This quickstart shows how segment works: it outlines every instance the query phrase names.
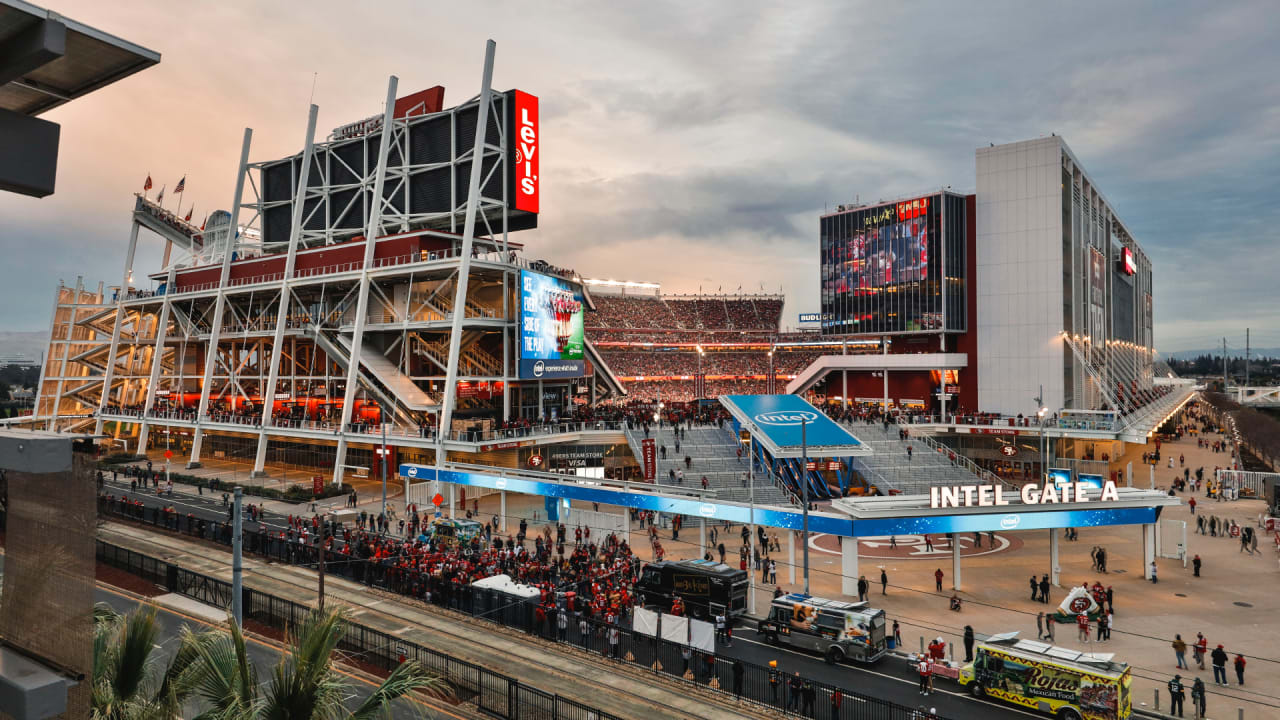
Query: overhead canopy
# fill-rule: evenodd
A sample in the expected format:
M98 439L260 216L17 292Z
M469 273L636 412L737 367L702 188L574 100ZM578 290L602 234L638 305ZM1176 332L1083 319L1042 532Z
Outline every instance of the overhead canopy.
M842 457L871 454L872 450L844 428L833 421L803 398L795 395L721 395L718 400L731 414L773 457L794 458L806 453L810 457Z
M34 116L158 63L160 54L21 0L0 0L0 109L28 116Z

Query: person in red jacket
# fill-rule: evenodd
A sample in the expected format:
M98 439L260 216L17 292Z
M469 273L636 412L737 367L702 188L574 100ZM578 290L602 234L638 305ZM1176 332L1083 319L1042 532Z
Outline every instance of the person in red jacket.
M943 579L944 575L942 570L940 568L936 569L934 574L936 585L936 590L941 592L943 588L942 587Z

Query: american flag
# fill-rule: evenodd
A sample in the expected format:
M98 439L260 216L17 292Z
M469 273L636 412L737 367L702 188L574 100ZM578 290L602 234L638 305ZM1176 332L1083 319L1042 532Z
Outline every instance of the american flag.
M179 194L182 193L185 187L185 177L184 175L175 188L175 194Z

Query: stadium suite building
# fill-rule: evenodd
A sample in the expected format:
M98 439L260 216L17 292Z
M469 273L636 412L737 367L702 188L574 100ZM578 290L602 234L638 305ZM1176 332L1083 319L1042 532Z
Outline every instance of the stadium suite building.
M788 392L810 392L827 400L890 404L932 415L981 412L1008 415L1035 415L1038 410L1101 411L1137 405L1153 392L1152 270L1149 258L1062 138L1055 136L979 149L976 154L977 190L966 196L946 190L875 205L843 206L819 219L822 335L862 343L818 360L789 384Z

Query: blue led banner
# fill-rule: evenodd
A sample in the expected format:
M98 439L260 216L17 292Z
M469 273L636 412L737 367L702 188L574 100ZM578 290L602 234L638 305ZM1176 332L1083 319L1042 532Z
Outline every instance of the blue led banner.
M854 522L854 535L858 537L1026 530L1074 527L1088 527L1155 523L1159 513L1156 508L1113 508L1107 509L1042 511L1034 512L1011 512L965 515L946 515L858 520Z
M437 470L429 466L402 464L399 469L400 476L419 481L433 481L438 479L442 482L578 501L595 502L645 510L693 516L739 523L751 523L750 507L745 505L688 499L635 492L600 486L590 486L556 482L546 482L478 473ZM802 512L767 508L757 506L755 510L755 523L773 527L798 530L802 529ZM852 536L852 522L850 518L811 513L809 521L810 532Z

